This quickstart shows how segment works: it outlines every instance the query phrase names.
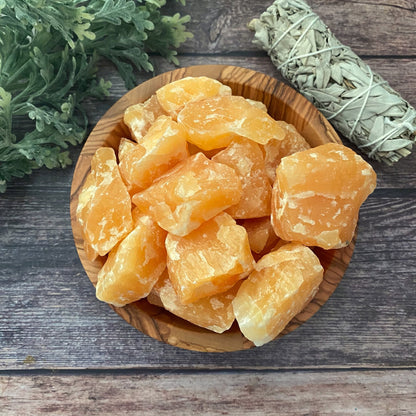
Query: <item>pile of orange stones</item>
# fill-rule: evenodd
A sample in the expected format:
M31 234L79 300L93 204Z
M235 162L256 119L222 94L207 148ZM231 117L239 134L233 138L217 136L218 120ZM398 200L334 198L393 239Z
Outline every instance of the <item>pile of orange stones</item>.
M219 333L227 331L236 319L242 334L257 346L273 340L316 294L323 277L323 268L310 246L331 249L347 246L354 234L360 207L376 185L376 175L370 165L354 152L341 144L330 143L312 148L291 124L272 118L263 103L234 95L229 87L209 77L188 77L170 83L162 87L145 102L126 108L124 120L132 136L121 139L118 149L103 147L98 149L92 159L90 172L79 196L77 218L82 227L86 251L90 259L107 256L98 276L96 295L98 299L116 306L123 306L143 298L194 324Z

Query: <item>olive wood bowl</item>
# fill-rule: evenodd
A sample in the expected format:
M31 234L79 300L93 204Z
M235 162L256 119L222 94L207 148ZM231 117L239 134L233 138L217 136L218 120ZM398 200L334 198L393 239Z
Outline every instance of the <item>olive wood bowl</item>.
M71 190L70 207L72 229L76 247L82 264L91 282L95 287L98 272L106 258L99 258L94 261L88 260L83 245L82 229L76 219L76 209L79 194L90 169L91 157L100 146L110 146L117 150L121 137L129 137L129 132L123 121L123 113L128 106L145 101L160 87L175 80L189 76L207 76L218 80L231 87L234 95L241 95L247 98L261 101L267 106L269 114L275 118L293 124L313 147L328 142L341 142L337 134L329 123L317 109L301 95L285 84L267 75L240 67L217 65L203 65L177 69L157 76L139 85L120 98L105 114L99 121L87 139L76 164ZM186 349L205 352L223 352L241 350L252 348L254 344L242 335L236 322L226 332L219 334L197 326L175 316L162 308L152 305L144 299L122 307L109 306L132 326L153 338L171 345ZM324 278L316 295L303 311L293 318L278 338L292 331L313 316L329 298L341 280L353 253L355 242L355 236L350 245L341 249L332 250L314 249L324 268Z

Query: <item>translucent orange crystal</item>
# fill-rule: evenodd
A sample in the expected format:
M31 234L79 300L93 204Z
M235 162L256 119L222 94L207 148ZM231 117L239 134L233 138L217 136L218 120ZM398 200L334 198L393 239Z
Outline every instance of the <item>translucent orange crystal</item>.
M136 219L135 228L109 253L108 258L99 273L96 288L96 295L98 299L116 306L123 306L147 296L161 275L166 266L166 251L164 245L166 234L150 217L143 215Z
M357 221L360 206L374 189L376 185L376 175L371 166L352 150L340 144L329 143L305 151L299 152L283 158L277 169L277 175L273 190L272 205L272 223L277 235L286 241L295 241L312 246L318 246L326 249L339 248L348 245L353 236Z
M120 141L117 154L119 162L123 159L125 155L132 151L137 147L137 143L134 142L124 137L120 139Z
M92 159L91 164L91 170L80 193L76 212L78 220L82 228L85 240L92 250L102 256L107 253L130 232L133 227L131 212L131 201L126 187L120 175L114 150L108 147L102 147L97 150Z
M153 95L143 103L138 103L128 107L125 111L123 119L130 131L132 139L139 143L152 125L159 116L167 114L160 105L156 96L157 95Z
M166 237L167 262L170 279L181 303L185 304L194 302L202 298L224 292L229 289L238 281L248 275L254 266L254 260L251 253L247 235L244 228L236 224L232 217L225 213L221 213L184 237L180 237L170 234Z
M198 147L192 143L189 143L188 141L188 149L191 155L198 153L203 153L206 157L210 159L218 153L224 149L222 148L214 149L206 151Z
M287 244L277 250L263 256L256 265L255 269L242 284L232 303L235 315L240 328L245 337L252 341L256 346L260 346L272 340L283 330L293 317L303 309L315 295L323 278L323 269L318 259L311 249L299 244Z
M173 234L180 236L186 235L203 223L229 207L239 202L242 194L240 179L234 170L226 165L214 162L208 159L201 153L197 153L177 165L145 190L134 195L132 199L133 203L141 209L141 211L153 217L161 227Z
M175 315L180 317L196 325L213 331L217 333L221 333L230 328L235 319L232 306L232 302L239 287L239 282L226 292L201 299L195 302L185 305L181 303L177 295L169 278L167 269L153 288L148 297L149 302L163 307Z
M311 147L302 135L298 132L294 126L283 121L278 120L277 122L282 128L284 132L284 137L282 138L270 140L269 142L264 145L266 172L272 184L276 177L276 169L283 157L288 156L299 151L307 150Z
M239 203L228 208L227 211L232 217L237 219L254 218L270 215L271 211L271 199L272 189L266 173L263 153L258 144L248 139L237 139L232 141L228 147L212 157L213 161L227 165L234 169L237 173L240 179L242 186L242 196Z
M251 105L260 109L263 111L267 112L267 106L261 101L249 99L246 99L247 102L251 104Z
M282 138L285 134L282 127L265 111L251 104L244 98L240 96L223 96L219 97L215 97L195 102L189 102L178 115L178 122L184 125L188 132L189 136L189 141L204 150L209 150L228 146L235 137L239 136L250 139L257 143L264 144L270 140Z
M99 256L99 254L88 244L86 240L84 240L84 252L89 261L95 261Z
M156 94L159 102L165 111L175 119L180 110L189 102L196 101L214 96L231 95L231 88L214 79L203 76L199 77L188 77L174 81L164 86L157 90Z
M250 245L252 251L256 253L261 253L271 249L272 247L276 245L279 239L276 235L272 226L270 217L268 215L267 217L248 219L245 220L240 224L245 228L247 232Z
M156 179L175 165L180 161L185 159L188 155L187 144L186 140L187 136L182 126L174 121L168 116L160 116L150 128L142 140L140 144L136 144L134 148L124 155L120 162L120 171L123 178L133 193L135 193L148 187Z

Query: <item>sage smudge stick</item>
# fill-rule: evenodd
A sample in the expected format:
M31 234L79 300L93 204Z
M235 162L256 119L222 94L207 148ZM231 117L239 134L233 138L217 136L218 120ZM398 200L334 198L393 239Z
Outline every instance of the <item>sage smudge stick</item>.
M347 138L371 158L391 165L410 153L416 138L416 110L394 90L389 85L380 75L376 73L366 64L348 47L339 42L325 23L315 14L307 3L301 0L276 0L259 18L250 22L249 27L256 32L253 42L263 49L267 51L273 63L287 80L303 95L312 102L343 136Z

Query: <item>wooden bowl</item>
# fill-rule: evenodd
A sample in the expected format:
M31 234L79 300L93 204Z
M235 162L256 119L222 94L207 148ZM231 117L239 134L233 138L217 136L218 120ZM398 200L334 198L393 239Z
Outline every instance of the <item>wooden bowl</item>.
M91 159L97 148L104 146L110 146L117 149L121 137L130 135L122 120L124 111L129 105L145 101L160 87L172 81L188 76L206 76L217 79L232 88L233 94L264 102L268 108L269 114L275 118L293 124L313 147L328 142L341 142L338 136L329 123L313 105L293 89L275 79L252 70L232 66L212 65L204 65L179 69L159 75L143 83L127 93L109 109L92 131L83 148L75 168L71 190L70 208L73 233L76 247L82 264L90 280L95 286L98 272L105 259L89 261L84 251L82 232L75 213L79 194L90 168ZM185 349L208 352L221 352L241 350L252 348L254 344L243 336L235 322L231 328L221 335L199 327L173 315L162 308L150 304L144 299L123 307L111 307L125 320L140 331L160 341ZM299 326L316 313L331 295L341 280L353 253L355 238L349 246L338 250L315 250L325 270L323 281L317 294L304 310L293 319L279 336L285 335Z

